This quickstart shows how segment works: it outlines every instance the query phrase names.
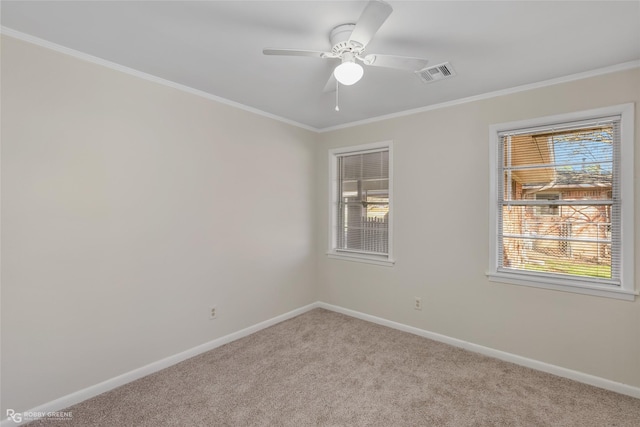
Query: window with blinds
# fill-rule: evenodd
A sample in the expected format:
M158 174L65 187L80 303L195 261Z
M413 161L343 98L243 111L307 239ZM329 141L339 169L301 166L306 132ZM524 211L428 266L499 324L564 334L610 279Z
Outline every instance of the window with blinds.
M493 281L631 300L639 293L634 287L634 270L636 262L634 255L634 104L624 104L584 111L490 126L490 237L490 266L487 277Z
M620 202L617 172L619 167L620 117L611 117L580 123L571 123L551 128L536 128L499 134L499 151L502 180L498 180L499 208L499 268L565 276L576 276L608 284L619 285Z
M332 199L331 253L340 255L381 260L389 260L391 239L390 214L391 204L390 145L385 143L335 150L331 151L332 171L331 189Z

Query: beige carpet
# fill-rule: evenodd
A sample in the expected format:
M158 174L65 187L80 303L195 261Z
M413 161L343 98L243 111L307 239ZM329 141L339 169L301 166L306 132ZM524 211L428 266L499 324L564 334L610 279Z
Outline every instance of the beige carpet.
M433 341L322 309L317 309L203 354L162 371L103 394L67 409L73 412L72 421L35 421L32 426L315 426L640 426L640 400L582 384L466 351Z

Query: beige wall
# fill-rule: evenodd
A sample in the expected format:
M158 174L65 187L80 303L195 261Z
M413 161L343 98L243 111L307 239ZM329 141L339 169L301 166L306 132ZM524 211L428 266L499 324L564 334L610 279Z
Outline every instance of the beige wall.
M316 301L314 242L314 133L3 36L2 41L2 260L1 317L2 355L1 376L2 414L9 408L24 411L124 373ZM216 303L219 319L208 321L209 307Z
M577 81L325 133L321 135L318 151L318 242L320 299L326 302L463 340L635 386L640 386L640 297L633 302L490 282L484 275L488 268L489 124L499 123L640 101L640 69ZM325 258L327 237L327 149L375 141L394 140L394 251L397 262L394 267L375 266ZM639 229L640 186L635 183L636 229ZM636 116L636 165L640 165L639 129L640 119ZM413 296L422 297L423 311L413 310Z
M325 133L317 134L6 37L2 37L2 168L1 409L26 410L318 300L479 344L640 387L640 300L631 302L488 282L484 274L488 265L488 128L489 124L640 101L640 69L603 76ZM386 140L394 140L395 247L396 265L388 268L327 258L327 152L329 148ZM413 296L423 297L423 311L413 311ZM210 305L218 306L219 319L207 320ZM636 212L640 212L640 186L636 184ZM636 165L640 161L636 130Z

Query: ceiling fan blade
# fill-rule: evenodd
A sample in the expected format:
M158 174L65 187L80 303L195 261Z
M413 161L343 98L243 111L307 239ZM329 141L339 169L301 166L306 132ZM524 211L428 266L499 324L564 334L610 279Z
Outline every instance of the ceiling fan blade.
M364 47L369 43L376 33L392 12L392 7L387 3L381 0L371 0L364 9L349 39L349 43L353 42Z
M282 49L266 48L262 50L264 55L273 55L296 56L304 56L320 58L329 58L334 56L331 53L327 52L304 50L290 49Z
M337 81L333 73L334 72L332 72L323 90L324 94L325 93L335 92L336 90Z
M374 54L370 54L363 57L363 62L365 65L389 68L406 70L407 71L417 71L426 67L428 60L421 58L399 56Z

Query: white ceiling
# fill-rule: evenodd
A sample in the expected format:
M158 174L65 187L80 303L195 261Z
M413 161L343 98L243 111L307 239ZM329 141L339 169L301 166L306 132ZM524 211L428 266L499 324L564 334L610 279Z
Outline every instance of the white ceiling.
M330 50L328 34L335 25L357 21L367 1L143 1L74 1L2 1L1 5L1 23L4 28L33 36L290 120L313 128L320 129L423 107L625 63L640 60L640 1L595 1L503 2L473 1L389 1L394 11L367 47L366 52L429 58L430 66L449 61L458 74L453 79L424 85L413 73L366 66L364 79L352 86L340 88L340 112L335 112L335 93L322 93L335 62L307 57L264 56L261 52L264 47Z

